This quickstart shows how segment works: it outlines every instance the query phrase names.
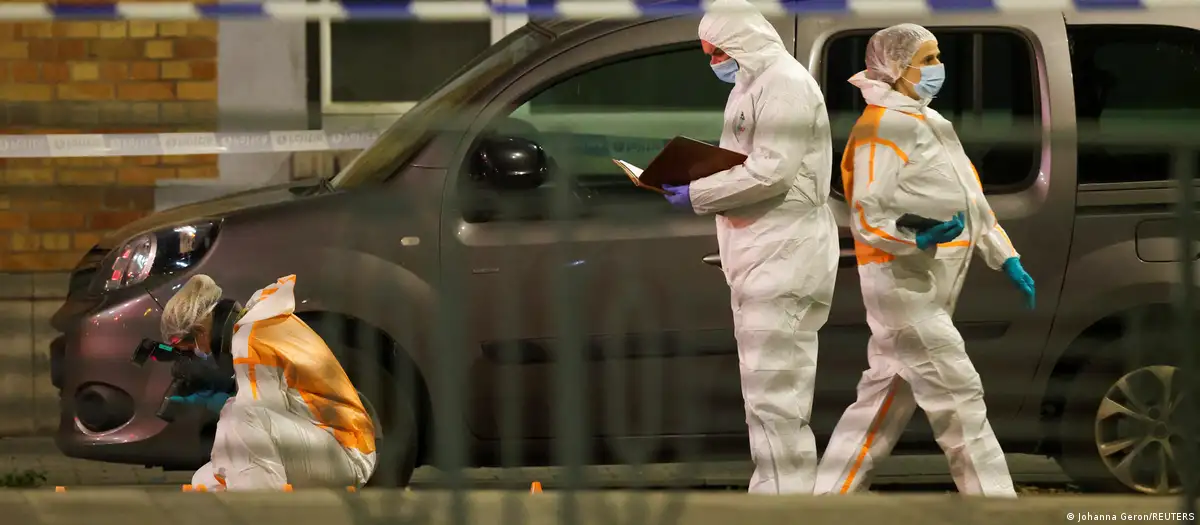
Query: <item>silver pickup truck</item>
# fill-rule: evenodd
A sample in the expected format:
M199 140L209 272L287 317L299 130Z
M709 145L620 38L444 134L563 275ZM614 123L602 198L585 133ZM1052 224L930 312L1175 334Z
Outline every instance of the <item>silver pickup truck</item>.
M746 458L748 448L727 288L720 269L712 218L675 213L659 196L633 188L611 157L642 165L675 134L716 140L729 87L713 78L697 40L697 18L672 17L632 21L534 22L505 37L391 126L373 146L331 180L267 188L154 214L107 237L74 269L68 301L54 318L53 379L62 394L59 448L72 457L190 469L205 462L215 427L202 413L167 424L153 416L170 377L166 367L132 368L127 357L141 338L157 336L160 308L188 276L203 271L239 300L282 275L297 274L298 313L334 347L382 427L379 478L404 483L417 465L455 456L465 465L556 464L565 438L591 463ZM970 274L955 317L985 385L991 421L1006 450L1054 455L1080 484L1090 489L1169 493L1181 487L1173 457L1179 442L1180 350L1170 335L1172 291L1180 279L1169 147L1083 145L1071 133L1084 123L1112 130L1158 118L1200 124L1200 10L1009 15L938 14L901 20L811 16L771 18L779 33L823 84L838 146L863 106L848 77L862 69L865 41L875 29L903 21L920 23L935 31L951 75L934 106L956 122L995 210L1038 285L1038 309L1027 312L1003 275L980 268ZM821 348L813 427L826 440L866 366L866 327L848 231L842 232L847 255ZM915 417L896 453L927 451L934 445L927 422ZM1023 140L999 141L973 136L971 129L1006 132Z

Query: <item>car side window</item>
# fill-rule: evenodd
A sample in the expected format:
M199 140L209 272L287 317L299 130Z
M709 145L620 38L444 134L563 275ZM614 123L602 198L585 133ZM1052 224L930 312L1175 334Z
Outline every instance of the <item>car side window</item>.
M1200 125L1200 99L1195 95L1200 82L1200 31L1182 27L1142 25L1076 25L1068 27L1073 75L1077 122L1083 127L1096 126L1100 129L1130 129L1148 122L1157 122L1183 130ZM1079 183L1098 183L1164 181L1171 178L1172 152L1166 147L1144 146L1088 145L1084 136L1079 147Z
M715 78L698 42L667 47L590 64L564 78L556 79L532 93L510 114L492 127L495 134L527 140L541 146L550 160L551 172L545 184L495 195L493 200L544 202L557 183L570 184L569 193L590 205L644 205L650 201L668 211L665 201L657 194L635 187L611 159L620 159L644 168L671 138L680 135L717 143L721 135L724 108L731 86ZM463 176L476 192L488 186L487 181ZM526 212L523 220L540 215ZM492 214L487 220L498 220Z
M1022 35L1002 29L978 29L930 28L937 38L947 72L946 82L931 106L955 124L966 151L978 171L985 190L990 193L1018 191L1035 181L1040 162L1041 146L1033 144L997 144L984 138L973 139L971 130L961 125L968 122L978 124L986 134L1014 132L1037 124L1040 119L1040 100L1033 47ZM842 33L832 38L824 50L823 87L830 116L834 145L833 192L839 196L842 191L840 163L850 131L866 106L858 89L847 80L865 68L866 44L875 30Z

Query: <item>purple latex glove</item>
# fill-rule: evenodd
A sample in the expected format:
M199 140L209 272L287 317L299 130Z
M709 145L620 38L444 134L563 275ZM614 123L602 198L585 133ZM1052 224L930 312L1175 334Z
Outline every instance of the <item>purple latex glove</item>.
M690 212L694 210L691 203L690 194L690 185L684 185L676 186L664 184L663 188L667 193L665 196L669 203L676 208Z

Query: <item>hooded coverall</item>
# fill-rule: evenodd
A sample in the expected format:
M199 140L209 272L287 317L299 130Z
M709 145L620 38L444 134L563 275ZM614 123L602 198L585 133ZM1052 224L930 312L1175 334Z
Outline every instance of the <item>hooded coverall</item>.
M842 160L843 186L850 209L862 294L872 335L868 347L869 369L861 375L856 402L847 409L835 429L820 466L816 494L866 491L873 466L888 455L918 406L926 412L938 443L947 457L959 493L1016 497L1002 450L987 419L982 384L951 317L972 253L977 246L988 266L998 270L1007 259L1018 255L989 207L977 175L950 122L924 104L860 73L851 79L869 105L853 129ZM906 212L944 221L965 210L966 227L958 239L924 251L917 249L914 232L896 227L896 220Z
M721 147L748 155L744 164L693 182L689 188L692 207L699 214L715 214L721 264L729 286L751 450L756 469L750 483L750 493L811 493L818 463L815 439L809 426L817 361L818 331L827 320L834 289L839 248L835 216L827 205L832 157L829 123L821 90L809 72L793 58L770 23L758 12L707 13L699 25L699 37L726 52L740 67L725 110ZM718 0L717 6L751 7L745 0Z
M255 293L233 331L231 350L239 391L221 410L210 462L195 473L192 484L231 490L282 490L287 483L297 487L343 487L364 485L374 471L376 458L374 425L338 360L318 335L293 313L295 307L294 288L296 279L293 274Z

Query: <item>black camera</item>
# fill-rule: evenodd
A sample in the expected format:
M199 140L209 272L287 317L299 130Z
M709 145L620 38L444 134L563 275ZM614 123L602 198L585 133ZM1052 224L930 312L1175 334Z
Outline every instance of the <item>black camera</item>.
M147 338L142 340L135 350L131 360L134 364L140 367L150 360L166 362L171 362L180 359L185 351L180 350L164 343L152 340Z
M144 366L147 361L170 362L176 363L172 368L172 381L163 397L162 402L155 416L169 422L175 419L181 408L178 404L171 401L170 397L186 395L196 390L188 387L196 381L189 377L188 369L194 367L188 366L180 366L181 362L201 359L192 351L178 349L170 345L149 339L143 339L135 349L130 361L137 366Z
M149 361L172 362L172 381L165 394L156 416L171 423L185 407L170 400L174 396L182 397L202 391L210 391L234 394L237 388L230 346L237 320L244 314L245 310L236 300L222 299L213 307L214 327L211 344L211 355L200 355L190 350L182 350L167 344L144 338L134 351L131 361L139 367Z

